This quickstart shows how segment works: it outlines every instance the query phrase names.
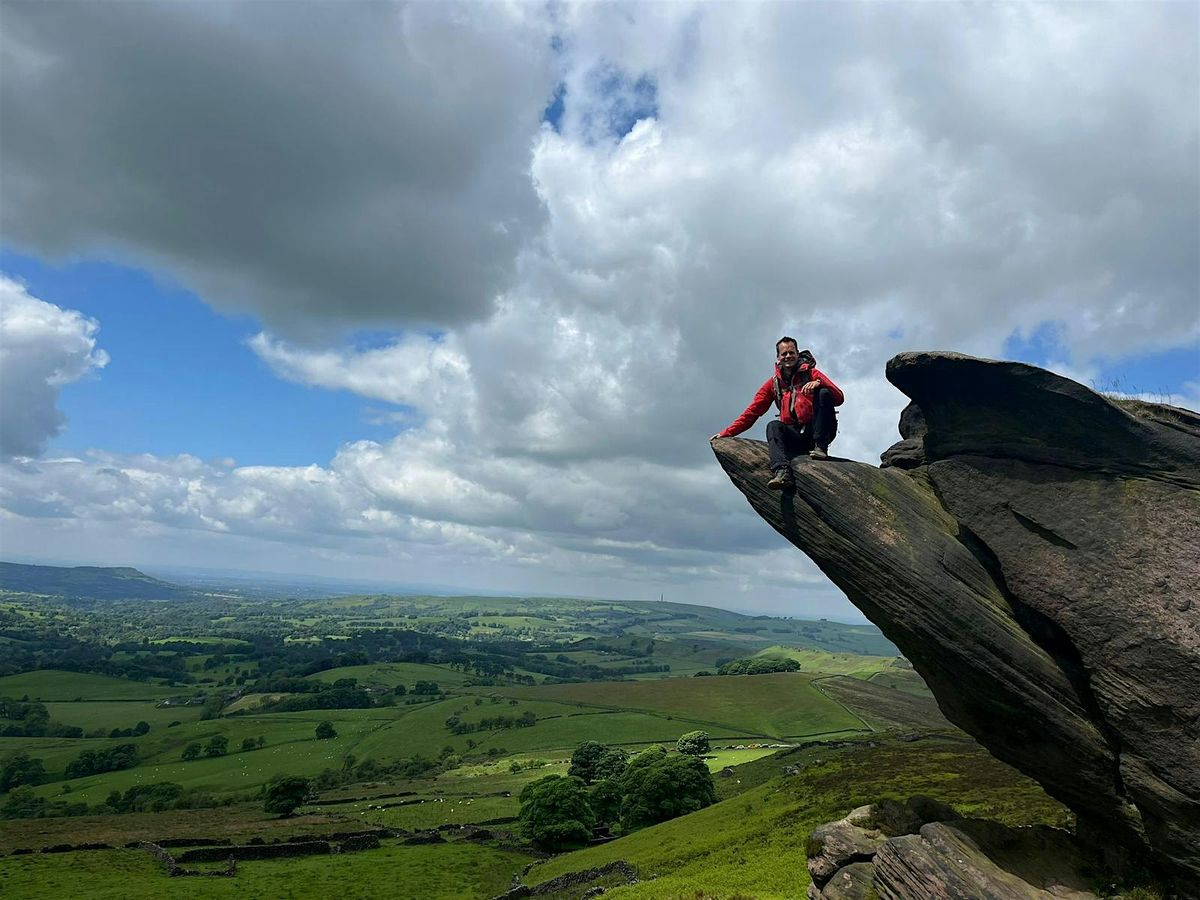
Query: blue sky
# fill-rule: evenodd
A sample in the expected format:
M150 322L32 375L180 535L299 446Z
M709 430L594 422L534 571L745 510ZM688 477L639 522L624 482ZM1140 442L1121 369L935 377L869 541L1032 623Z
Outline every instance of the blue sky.
M1087 384L1200 407L1200 11L1192 4L479 4L463 17L453 4L232 4L223 8L149 0L136 4L10 4L0 44L0 294L6 338L0 349L0 544L6 554L72 561L270 571L503 591L685 600L795 615L857 615L827 578L755 516L714 463L707 439L739 414L770 368L778 335L796 334L846 393L834 454L872 464L894 440L904 397L884 380L886 360L904 349L942 349L1044 365Z
M314 388L279 379L244 343L262 327L253 317L219 314L186 290L139 270L104 262L49 264L30 256L4 250L0 255L0 271L25 283L31 293L100 321L99 344L112 358L103 371L62 391L60 404L69 426L50 442L55 451L76 453L97 447L121 454L194 455L205 459L232 458L240 465L303 465L328 463L343 442L359 439L384 439L397 431L394 425L372 424L371 410L385 407L343 391Z

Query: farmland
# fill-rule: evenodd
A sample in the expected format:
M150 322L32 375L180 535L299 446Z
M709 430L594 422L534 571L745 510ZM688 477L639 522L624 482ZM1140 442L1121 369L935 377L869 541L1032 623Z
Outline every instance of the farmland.
M183 606L115 600L81 607L79 599L10 594L4 600L11 642L0 644L0 691L15 718L0 742L0 762L30 758L41 766L31 782L0 797L0 892L45 898L68 890L73 879L90 878L90 896L170 896L177 885L146 852L126 845L140 840L251 845L375 830L383 846L353 854L240 861L235 878L188 879L188 895L318 896L352 882L355 896L492 897L510 886L513 875L539 858L517 826L521 789L546 775L565 775L572 752L587 740L633 752L656 745L672 748L683 733L702 729L712 742L704 764L716 777L717 805L537 864L528 883L622 858L652 879L641 887L605 882L614 897L693 895L795 896L803 887L803 830L873 791L887 793L881 775L865 775L872 752L907 774L895 788L945 789L960 802L996 805L1004 791L974 791L966 774L982 755L942 718L916 674L870 626L757 617L672 603L619 603L549 599L346 596L324 601L205 596ZM284 775L310 779L310 803L290 818L264 813L262 797L271 780ZM1056 807L1006 769L995 775L1028 821L1060 815ZM727 661L791 659L801 670L751 675L714 675ZM11 855L16 849L104 843L112 849ZM80 771L80 759L106 759L120 754L118 768ZM157 806L127 808L127 798L164 792ZM893 740L892 734L928 734L924 748ZM445 841L411 846L406 837L437 832Z

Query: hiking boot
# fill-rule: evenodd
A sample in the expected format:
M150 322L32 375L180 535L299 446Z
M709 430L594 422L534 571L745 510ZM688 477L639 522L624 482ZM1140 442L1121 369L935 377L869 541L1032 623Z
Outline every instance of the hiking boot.
M767 482L767 487L772 490L783 491L791 489L794 485L793 475L790 467L782 467L775 470L773 477Z
M809 453L810 458L816 460L824 460L828 459L828 454L827 447L816 445Z

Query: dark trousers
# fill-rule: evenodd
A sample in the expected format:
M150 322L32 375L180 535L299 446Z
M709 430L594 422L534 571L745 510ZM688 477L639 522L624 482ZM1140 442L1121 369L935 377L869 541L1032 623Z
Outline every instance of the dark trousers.
M811 451L817 445L827 448L836 436L837 424L831 392L826 388L816 390L813 398L814 420L806 426L797 426L783 423L777 419L767 423L766 434L769 450L770 468L774 470L788 466L795 456Z

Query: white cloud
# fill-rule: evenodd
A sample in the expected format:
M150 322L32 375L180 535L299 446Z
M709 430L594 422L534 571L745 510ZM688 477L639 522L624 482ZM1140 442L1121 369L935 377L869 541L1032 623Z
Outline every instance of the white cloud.
M418 3L384 24L357 19L320 35L336 89L371 88L345 107L296 102L314 83L281 79L309 43L256 6L229 12L236 58L256 57L241 84L216 83L218 123L268 115L250 133L259 143L322 134L278 158L294 164L259 201L242 178L229 215L215 216L191 189L248 173L218 153L197 161L192 183L173 168L141 167L131 184L121 157L96 153L98 195L58 192L56 156L26 160L47 214L7 228L39 247L79 250L104 242L160 264L217 306L255 309L266 325L249 345L280 377L371 399L373 421L394 421L400 433L390 441L349 441L326 467L242 469L136 459L36 465L11 480L6 507L59 525L121 511L133 522L242 540L320 545L322 552L457 570L456 553L493 584L593 585L630 591L682 583L710 600L758 584L766 598L808 588L816 571L763 526L714 466L706 440L741 410L770 369L774 339L794 333L848 394L835 453L870 462L894 440L903 397L882 379L885 360L900 350L941 348L997 357L1009 338L1055 324L1054 369L1087 379L1109 360L1194 344L1200 337L1197 9L1191 5L701 4L470 7L471 23L460 8ZM215 66L214 31L181 27L211 14L153 6L169 47L188 46L171 86ZM29 15L5 44L36 70L33 51L75 46L79 30ZM96 86L110 117L60 125L110 148L123 118L110 111L132 88L113 77ZM433 334L414 329L364 350L340 335L386 323L413 329L433 320L447 326ZM136 203L147 178L189 229L173 231ZM566 87L558 130L537 121L558 77ZM17 109L58 96L50 74ZM126 39L137 32L123 9L103 26ZM160 65L138 50L127 71ZM99 49L64 68L100 65ZM86 195L96 207L66 217ZM187 118L186 102L163 121Z
M106 365L109 356L96 347L97 322L71 310L66 310L31 296L21 284L0 275L0 458L36 456L43 452L47 442L62 430L66 418L56 406L61 388Z

